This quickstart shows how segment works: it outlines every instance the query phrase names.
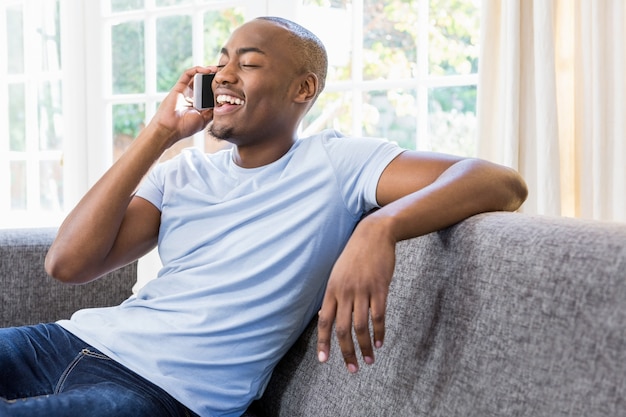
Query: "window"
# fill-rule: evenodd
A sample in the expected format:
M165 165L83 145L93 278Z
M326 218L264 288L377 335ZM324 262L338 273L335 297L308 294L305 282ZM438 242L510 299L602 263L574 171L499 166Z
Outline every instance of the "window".
M162 99L176 82L182 72L188 67L216 62L219 51L233 29L247 20L250 1L231 1L227 3L214 1L164 0L142 1L112 0L105 10L102 19L106 41L110 48L110 63L106 62L105 67L112 71L103 78L110 80L106 87L105 99L106 111L110 121L109 135L112 145L112 160L117 159L132 141L147 120L151 118ZM209 150L217 148L218 144L200 132L193 138L181 141L168 151L166 157L176 153L183 147L196 146Z
M279 15L298 21L320 36L328 48L330 64L327 88L301 126L302 135L333 127L349 135L383 136L408 148L474 155L479 18L478 0L299 0L102 0L90 2L79 0L4 0L0 5L0 183L0 227L58 225L65 213L123 152L152 114L185 67L216 62L219 49L233 28L257 15ZM218 145L201 133L178 144L167 157L185 146L194 145L211 152Z
M298 14L301 22L321 36L329 51L330 68L327 89L305 121L304 132L315 131L321 127L332 128L356 135L379 136L392 140L409 149L431 150L470 156L475 156L476 99L479 23L479 0L395 0L384 2L372 0L304 0Z
M0 213L11 213L10 223L17 219L22 222L29 216L36 218L60 211L64 204L64 191L62 151L64 129L63 120L63 91L60 43L60 1L42 0L24 1L5 1L0 10L1 33L0 42L0 95L3 99L0 105L0 192Z

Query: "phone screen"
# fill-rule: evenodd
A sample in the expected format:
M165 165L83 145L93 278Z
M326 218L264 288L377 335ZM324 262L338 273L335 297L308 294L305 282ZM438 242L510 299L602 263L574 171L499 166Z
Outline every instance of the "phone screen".
M213 108L215 106L213 90L212 89L212 84L215 74L196 74L194 77L194 107L201 109Z

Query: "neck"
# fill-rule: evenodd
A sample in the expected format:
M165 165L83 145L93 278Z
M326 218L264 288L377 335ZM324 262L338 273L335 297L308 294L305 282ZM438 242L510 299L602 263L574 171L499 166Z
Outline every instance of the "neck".
M236 146L233 152L233 161L239 166L245 168L255 168L267 165L279 159L289 151L295 142L295 137L279 141L266 142L251 144L240 144Z

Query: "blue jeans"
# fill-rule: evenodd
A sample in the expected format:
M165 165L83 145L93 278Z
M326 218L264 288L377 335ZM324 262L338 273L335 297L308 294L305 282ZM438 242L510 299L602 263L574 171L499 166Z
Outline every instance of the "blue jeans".
M79 339L56 324L50 324L25 327L0 329L0 416L23 417L49 416L54 417L114 417L149 417L189 417L195 415L163 390L108 357Z

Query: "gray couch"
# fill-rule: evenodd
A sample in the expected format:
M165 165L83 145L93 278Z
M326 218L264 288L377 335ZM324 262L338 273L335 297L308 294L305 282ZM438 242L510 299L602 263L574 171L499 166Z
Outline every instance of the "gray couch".
M40 323L69 318L74 311L84 307L99 307L118 304L130 295L137 276L137 264L133 263L110 274L102 279L86 285L66 285L52 279L44 271L44 260L46 253L56 234L56 229L47 228L43 229L0 229L0 327L5 327Z
M328 364L318 364L315 353L315 323L313 322L276 369L263 398L255 402L246 415L255 416L626 416L626 224L608 223L507 213L491 213L474 217L442 231L398 244L397 266L388 301L386 341L373 366L363 365L356 376L346 373L336 341ZM5 326L64 318L81 306L117 303L129 294L137 268L134 264L114 273L108 280L71 288L52 282L42 270L43 257L54 233L50 230L0 231L1 290L0 325Z

